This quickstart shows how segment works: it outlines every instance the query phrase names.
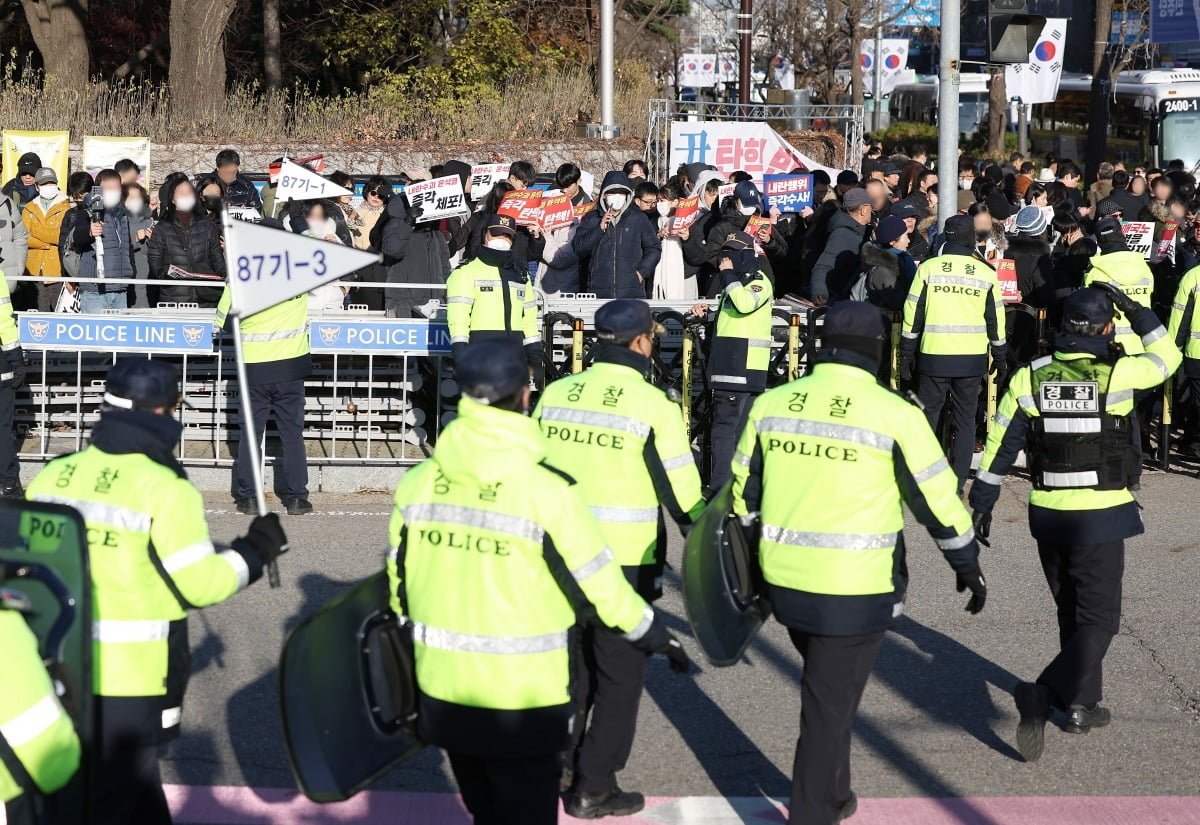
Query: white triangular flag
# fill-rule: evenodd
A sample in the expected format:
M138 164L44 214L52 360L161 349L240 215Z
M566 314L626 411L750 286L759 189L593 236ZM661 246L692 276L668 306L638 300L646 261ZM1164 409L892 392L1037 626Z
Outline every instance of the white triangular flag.
M228 220L225 224L225 236L228 282L231 292L231 312L244 318L314 289L381 260L379 255L359 250L353 247L315 239L282 230L240 221Z
M284 158L279 175L275 199L282 201L293 200L307 200L333 198L345 196L353 196L353 192L337 185L304 167Z

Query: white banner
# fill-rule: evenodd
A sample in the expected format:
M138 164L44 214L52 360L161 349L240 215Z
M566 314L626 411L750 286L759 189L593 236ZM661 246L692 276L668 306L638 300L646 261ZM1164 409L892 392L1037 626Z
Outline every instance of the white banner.
M1047 103L1056 100L1063 67L1062 62L1066 40L1067 18L1048 18L1038 41L1029 55L1029 63L1006 66L1005 70L1006 90L1009 99L1019 98L1025 104Z
M894 89L907 66L909 42L904 39L882 39L881 44L880 60L882 64L882 95L886 96ZM863 71L864 90L874 97L876 47L874 38L861 42L860 61Z
M417 223L430 222L469 214L460 179L456 174L408 185L403 191L411 209L420 210L420 216L416 219Z
M497 183L507 179L511 165L507 163L498 163L496 164L486 164L473 166L471 171L470 186L472 197L477 202L481 202Z
M671 124L671 149L669 169L677 169L680 165L698 162L714 166L726 176L740 170L761 181L764 174L785 174L799 167L807 171L823 170L835 178L839 171L825 166L800 152L788 143L767 124L759 122L676 121Z
M113 167L117 161L127 158L137 163L141 171L137 181L144 187L149 189L150 141L148 137L126 137L84 136L82 143L82 157L84 168L94 177L101 170Z
M717 56L713 54L693 54L683 54L679 62L677 73L679 87L710 88L716 85L717 77Z
M310 238L287 231L235 220L226 215L225 228L226 258L231 299L231 311L244 318L380 261L380 255L359 250L353 247Z
M354 193L329 181L312 171L285 158L282 163L278 181L276 196L277 201L325 199L353 195Z

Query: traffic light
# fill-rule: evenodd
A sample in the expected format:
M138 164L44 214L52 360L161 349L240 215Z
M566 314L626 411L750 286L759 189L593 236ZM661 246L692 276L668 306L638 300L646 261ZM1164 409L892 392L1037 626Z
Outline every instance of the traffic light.
M1019 64L1028 62L1029 54L1036 44L1046 22L1046 16L1028 14L1028 0L988 0L988 49L987 62L995 64Z

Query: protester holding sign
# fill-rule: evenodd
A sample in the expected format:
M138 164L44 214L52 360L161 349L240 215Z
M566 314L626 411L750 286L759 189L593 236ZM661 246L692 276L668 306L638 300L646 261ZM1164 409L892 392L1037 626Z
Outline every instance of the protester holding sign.
M722 256L723 245L729 236L736 233L753 231L749 226L751 218L757 216L762 217L766 210L762 195L752 181L743 181L735 185L733 196L726 201L716 222L708 231L706 244L709 251L709 263L716 268ZM775 284L776 278L770 259L781 257L786 251L783 240L770 231L770 226L765 226L754 236L755 240L755 252L761 271Z
M386 220L381 229L381 251L388 269L387 282L393 284L427 284L433 282L444 282L450 273L450 253L445 236L441 233L437 222L419 222L424 209L410 207L409 194L407 190L404 194L391 198L386 211ZM386 291L385 306L388 317L404 318L413 317L413 307L443 296L441 291L426 287L391 289Z
M684 226L680 229L674 229L674 212L682 198L682 192L678 183L672 182L660 188L657 220L662 248L662 255L655 272L652 298L675 301L694 299L698 297L694 267L688 267L683 256L682 241L690 237L690 227ZM697 207L693 198L693 209Z
M579 259L572 247L572 242L581 221L575 214L575 207L591 200L580 184L583 171L574 163L564 163L555 172L555 188L567 198L572 207L570 223L564 226L544 226L543 237L545 241L537 274L537 286L549 294L563 292L573 293L580 291Z

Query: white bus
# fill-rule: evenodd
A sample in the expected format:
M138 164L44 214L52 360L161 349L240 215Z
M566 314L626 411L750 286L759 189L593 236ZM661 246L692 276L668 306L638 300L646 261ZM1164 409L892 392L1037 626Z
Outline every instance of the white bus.
M936 77L927 76L914 83L898 84L891 92L889 102L890 122L914 122L935 125L937 121L938 103L938 83ZM978 130L986 130L988 111L988 75L980 73L965 73L960 76L959 131L961 139L971 138Z
M1182 159L1189 170L1200 165L1200 71L1189 69L1158 69L1122 73L1116 81L1109 103L1107 159L1120 159L1128 166L1145 161L1159 167L1174 159ZM1059 156L1082 160L1085 151L1092 93L1092 75L1063 75L1057 98L1053 103L1036 104L1032 107L1031 142L1036 152L1056 151Z

